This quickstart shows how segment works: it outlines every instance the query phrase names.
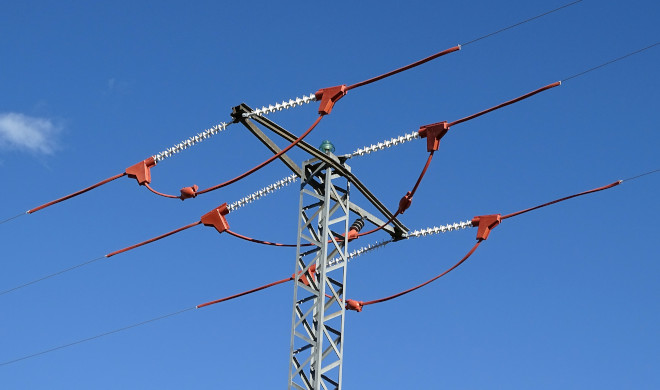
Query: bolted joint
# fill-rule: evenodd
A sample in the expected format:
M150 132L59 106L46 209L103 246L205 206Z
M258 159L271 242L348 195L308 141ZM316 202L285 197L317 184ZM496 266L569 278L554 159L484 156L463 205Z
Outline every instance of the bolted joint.
M197 197L197 190L200 188L196 185L194 185L189 187L185 187L180 190L180 197L179 197L182 201L186 199L193 198Z
M349 299L347 301L346 299L346 304L345 309L350 310L355 310L353 311L361 312L363 308L365 302Z
M312 264L306 273L298 277L298 281L302 283L307 286L310 286L310 283L308 279L308 275L311 279L311 280L315 281L316 264ZM297 274L299 275L304 271L298 271ZM295 275L292 274L291 278L295 278Z
M321 89L315 93L316 100L320 100L320 104L318 112L321 115L326 115L330 113L333 108L335 103L344 96L346 95L347 91L346 85L340 85L338 86L330 87Z
M478 227L478 230L476 239L481 241L487 239L490 233L490 231L501 223L501 214L495 214L489 215L477 216L473 218L471 222L474 227Z
M156 161L153 157L149 157L149 158L136 164L126 168L125 172L128 177L134 178L138 181L139 185L150 184L151 180L150 168L156 165Z
M440 139L449 131L449 127L448 122L444 121L437 123L421 126L418 132L421 138L427 138L427 152L437 151L439 147Z
M220 206L204 215L200 218L203 225L207 226L211 226L215 228L219 233L222 233L230 228L225 217L229 212L226 202Z
M403 214L411 205L413 197L412 198L412 194L409 190L401 199L399 203L398 213Z

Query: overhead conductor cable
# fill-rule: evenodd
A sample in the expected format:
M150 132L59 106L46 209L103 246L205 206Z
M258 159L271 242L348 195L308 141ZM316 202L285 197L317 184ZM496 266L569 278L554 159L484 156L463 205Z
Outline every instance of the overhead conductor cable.
M220 299L200 304L131 325L49 349L25 356L0 363L0 367L18 362L27 359L109 335L180 314L198 308L202 308L237 298L294 280L296 275L287 278ZM346 309L361 312L364 306L384 302L401 296L427 285L452 271L468 259L482 242L487 239L491 230L501 222L497 215L475 217L470 223L474 227L478 227L477 242L465 256L457 263L439 275L419 285L392 296L366 302L346 299ZM605 186L586 191L537 206L523 211L527 212L533 210L568 199L611 188L623 182L634 180L643 176L649 175L660 171L659 169L648 172L615 182ZM424 231L433 234L458 228L462 229L468 227L464 222L444 226L418 230L417 236L424 236ZM312 277L312 273L316 272L316 267L312 266L304 276L300 270L297 274L299 279L303 284L306 276ZM392 241L387 241L382 243L373 245L373 249L384 246ZM511 217L522 214L518 212L504 217Z
M487 239L491 231L500 224L503 220L515 217L525 213L578 197L606 190L617 186L625 181L633 180L646 175L660 171L660 170L655 170L623 180L618 180L609 184L589 190L564 197L532 207L505 215L498 214L484 215L474 217L470 222L470 226L478 228L477 237L477 242L464 257L451 267L440 274L418 285L398 293L382 298L365 302L350 299L346 301L347 303L346 309L361 312L364 306L385 302L407 294L427 285L444 276L459 266L464 262L474 253L481 243ZM466 223L460 223L461 227L468 227Z
M180 196L164 194L153 189L149 186L151 179L150 169L158 163L171 156L217 134L227 128L231 123L221 122L221 123L150 157L126 169L126 171L84 189L29 210L25 213L30 214L84 193L123 176L128 176L136 179L140 185L144 185L155 194L170 198L188 199L193 198L198 194L196 186L182 188ZM265 114L302 105L319 99L321 103L319 110L320 115L329 114L334 104L350 90L363 86L423 64L432 60L461 49L461 44L453 47L432 55L408 65L369 79L347 86L343 85L321 89L314 94L293 100L285 101L274 106L270 105L254 111L246 116ZM580 2L582 0L578 0L544 13L514 24L465 43L464 46L497 34ZM257 166L250 173L240 176L244 177L261 168ZM224 186L220 185L209 188L205 192ZM15 218L10 218L0 222L0 224L10 221ZM275 159L265 161L263 167ZM301 140L304 136L292 143L292 146Z
M107 254L64 269L9 289L0 292L0 296L53 277L84 266L148 244L180 232L200 224L213 227L220 233L224 231L228 230L229 226L226 220L225 216L230 213L244 207L248 204L260 199L267 195L287 186L297 180L297 175L290 175L245 197L242 198L228 206L226 203L212 210L208 213L202 216L200 220L139 243Z

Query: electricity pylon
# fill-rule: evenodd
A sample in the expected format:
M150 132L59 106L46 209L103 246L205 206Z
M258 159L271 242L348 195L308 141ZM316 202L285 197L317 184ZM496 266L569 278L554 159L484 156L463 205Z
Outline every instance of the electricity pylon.
M301 179L300 204L298 216L298 234L295 271L288 388L301 390L342 389L342 381L346 284L349 240L357 238L357 233L366 221L376 226L380 226L396 240L406 237L408 230L398 219L392 218L391 225L384 223L393 217L393 213L386 208L351 171L349 166L345 164L348 156L334 156L332 145L325 145L323 152L303 141L295 145L313 157L300 167L285 153L278 158ZM232 117L243 125L275 154L282 150L257 126L255 122L291 143L298 137L268 119L255 113L245 103L233 108ZM381 219L348 200L350 185L358 190L385 219ZM360 220L349 227L350 213L356 214Z

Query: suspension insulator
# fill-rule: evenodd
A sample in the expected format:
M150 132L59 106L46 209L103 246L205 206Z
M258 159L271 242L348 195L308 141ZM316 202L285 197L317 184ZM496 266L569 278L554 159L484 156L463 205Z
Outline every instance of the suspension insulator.
M360 219L355 220L351 226L350 226L348 234L348 240L350 241L355 239L359 237L358 232L359 234L360 230L364 227L364 221L362 218L358 218Z
M360 219L355 220L351 226L350 225L349 231L355 230L355 231L359 233L364 226L365 223L363 219L362 218L358 218Z

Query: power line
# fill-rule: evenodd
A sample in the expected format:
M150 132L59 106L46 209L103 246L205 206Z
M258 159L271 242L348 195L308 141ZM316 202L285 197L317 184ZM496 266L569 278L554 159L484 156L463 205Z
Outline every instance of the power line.
M501 29L474 39L463 44L460 46L465 46L478 41L492 36L513 28L542 17L571 6L581 2L583 0L578 0L573 2L569 3L557 8L538 15L522 21Z
M656 169L645 173L628 178L621 180L623 182L634 180L642 177L648 175L658 172L660 172L660 169Z
M105 258L105 256L101 256L73 266L45 276L40 278L23 284L4 291L0 292L0 296L11 292L28 286L36 283L64 273L84 266Z
M29 213L27 212L23 213L21 213L14 216L1 221L0 220L0 224L2 224L10 221L20 217Z
M266 289L290 281L294 279L294 276L274 282L249 290L220 299L204 303L147 320L106 332L90 337L62 345L32 354L0 363L0 367L42 355L79 344L97 339L106 336L117 333L137 327L171 317L193 310L213 305L219 303L228 301Z
M220 299L208 302L134 324L70 343L1 363L0 366L3 366L92 340L180 314L197 308L201 308L234 299L294 280L293 276ZM498 214L473 218L472 222L463 222L432 228L417 230L411 236L417 237L449 231L479 226L478 218L491 217L496 222L488 227L491 229L499 224L501 220L514 217L533 210L580 196L612 188L625 181L629 181L658 172L660 168L635 176L614 182L608 185L600 187L565 197L530 208L502 216ZM477 242L467 254L457 263L442 273L423 283L393 295L387 297L365 302L348 299L347 304L347 309L361 311L363 306L379 303L391 300L407 294L427 285L447 274L459 266L470 257L487 237L477 233ZM364 247L351 253L347 258L348 260L393 242L393 239ZM334 259L329 263L333 264L340 260ZM95 261L105 257L100 257L89 262Z
M133 328L160 320L180 314L197 308L195 306L161 316L137 323L117 329L80 340L62 345L29 355L18 358L0 363L0 367L4 366L35 357L69 347L86 342Z
M581 72L568 77L563 79L562 82L578 77L595 70L608 65L624 59L631 56L652 48L660 44L660 42L656 42L656 43L635 51L609 61Z
M156 237L139 243L84 262L42 277L12 288L4 291L0 292L0 296L50 278L95 262L99 260L113 256L136 248L161 239L203 223L201 220L200 220ZM290 175L245 197L242 198L226 207L228 213L235 211L248 204L260 199L269 194L277 190L285 187L297 179L296 175Z

